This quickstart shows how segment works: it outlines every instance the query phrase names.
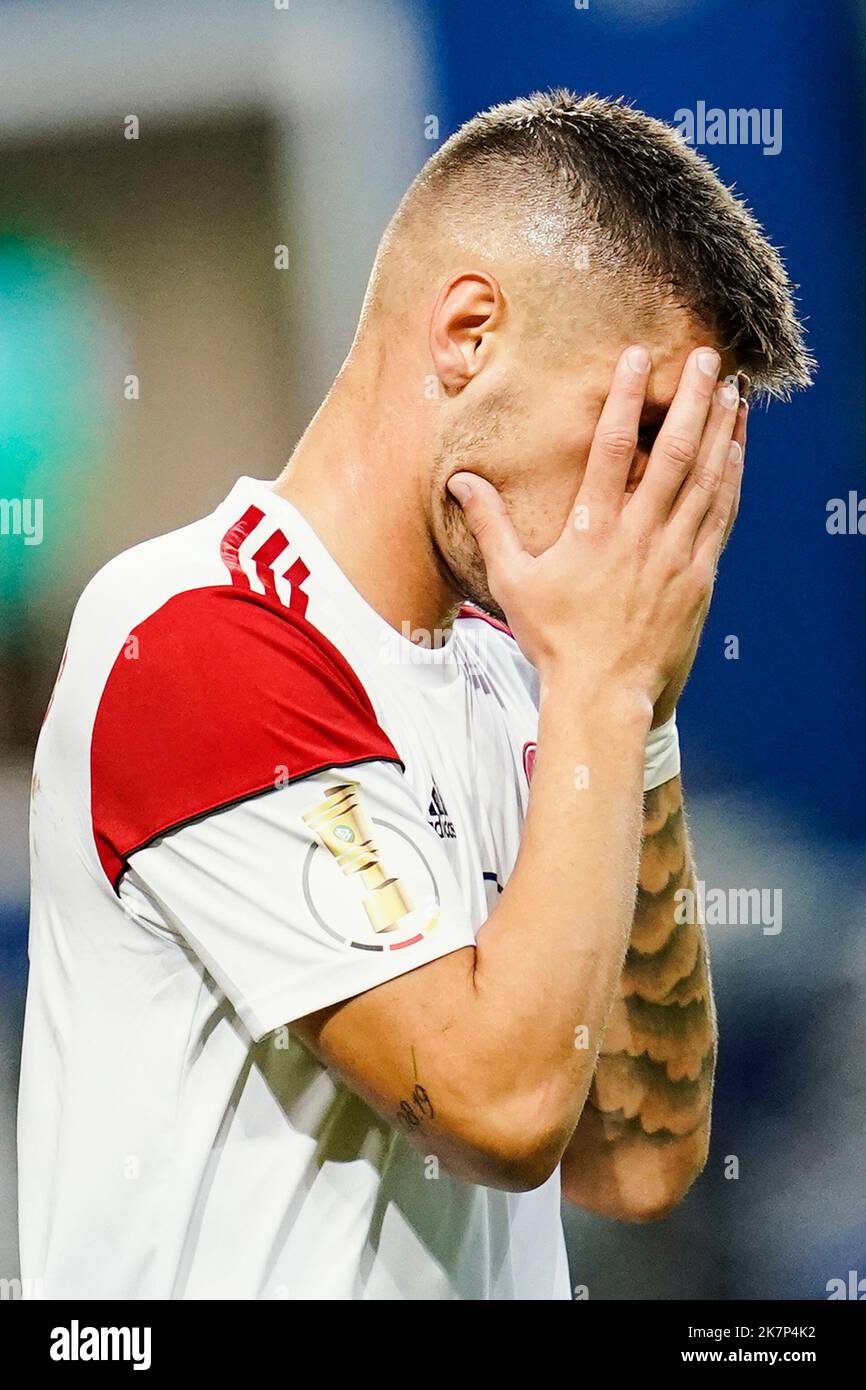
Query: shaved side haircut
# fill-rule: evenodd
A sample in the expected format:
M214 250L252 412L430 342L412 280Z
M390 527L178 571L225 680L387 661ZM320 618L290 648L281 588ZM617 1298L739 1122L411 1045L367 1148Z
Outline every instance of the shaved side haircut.
M753 393L781 398L810 383L814 360L805 346L789 279L780 256L745 203L723 184L707 160L682 142L675 129L620 102L558 89L494 106L463 125L425 165L404 198L382 242L365 307L365 318L389 299L389 285L437 272L440 251L461 249L494 262L524 266L547 303L553 293L563 305L569 275L582 276L613 306L646 316L672 309L686 309L751 376Z

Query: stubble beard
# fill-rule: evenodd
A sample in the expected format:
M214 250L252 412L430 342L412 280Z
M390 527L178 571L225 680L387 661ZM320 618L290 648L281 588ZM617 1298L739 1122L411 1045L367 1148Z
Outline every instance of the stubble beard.
M446 491L442 499L440 514L441 525L433 536L433 546L439 569L463 599L501 621L507 623L506 615L491 593L485 565L479 549L467 526L458 503Z

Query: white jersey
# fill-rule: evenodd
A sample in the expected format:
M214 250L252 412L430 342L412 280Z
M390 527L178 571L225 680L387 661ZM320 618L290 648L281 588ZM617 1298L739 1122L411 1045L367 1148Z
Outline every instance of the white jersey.
M243 478L210 517L122 554L96 576L80 600L37 751L32 808L32 922L19 1126L22 1275L52 1298L545 1299L569 1297L558 1171L533 1193L511 1194L455 1180L414 1150L403 1131L430 1101L423 1089L423 1037L417 1041L419 1087L392 1125L382 1120L294 1037L285 1025L472 943L516 862L538 729L533 672L505 628L465 608L448 641L424 649L390 627L356 591L299 512L264 483Z

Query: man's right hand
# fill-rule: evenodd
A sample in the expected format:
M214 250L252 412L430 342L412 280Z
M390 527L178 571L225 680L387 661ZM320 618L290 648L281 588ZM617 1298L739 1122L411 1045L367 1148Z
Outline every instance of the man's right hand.
M583 480L561 536L548 550L535 557L523 548L502 500L490 482L464 471L449 480L484 559L489 585L526 657L546 676L565 662L588 690L615 689L653 705L693 643L712 585L722 536L737 489L720 485L738 477L743 451L732 441L740 395L735 384L718 385L719 354L704 346L688 357L677 391L652 450L644 476L632 494L625 492L651 368L649 353L635 345L620 356L594 435Z

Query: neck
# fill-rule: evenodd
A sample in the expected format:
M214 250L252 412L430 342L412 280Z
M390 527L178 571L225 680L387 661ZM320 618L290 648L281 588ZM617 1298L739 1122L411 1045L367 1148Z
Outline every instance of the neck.
M417 407L408 393L384 396L381 368L350 360L305 433L276 484L275 491L298 507L353 585L390 625L403 633L430 633L449 627L460 597L440 568L432 542L424 486L424 443Z

